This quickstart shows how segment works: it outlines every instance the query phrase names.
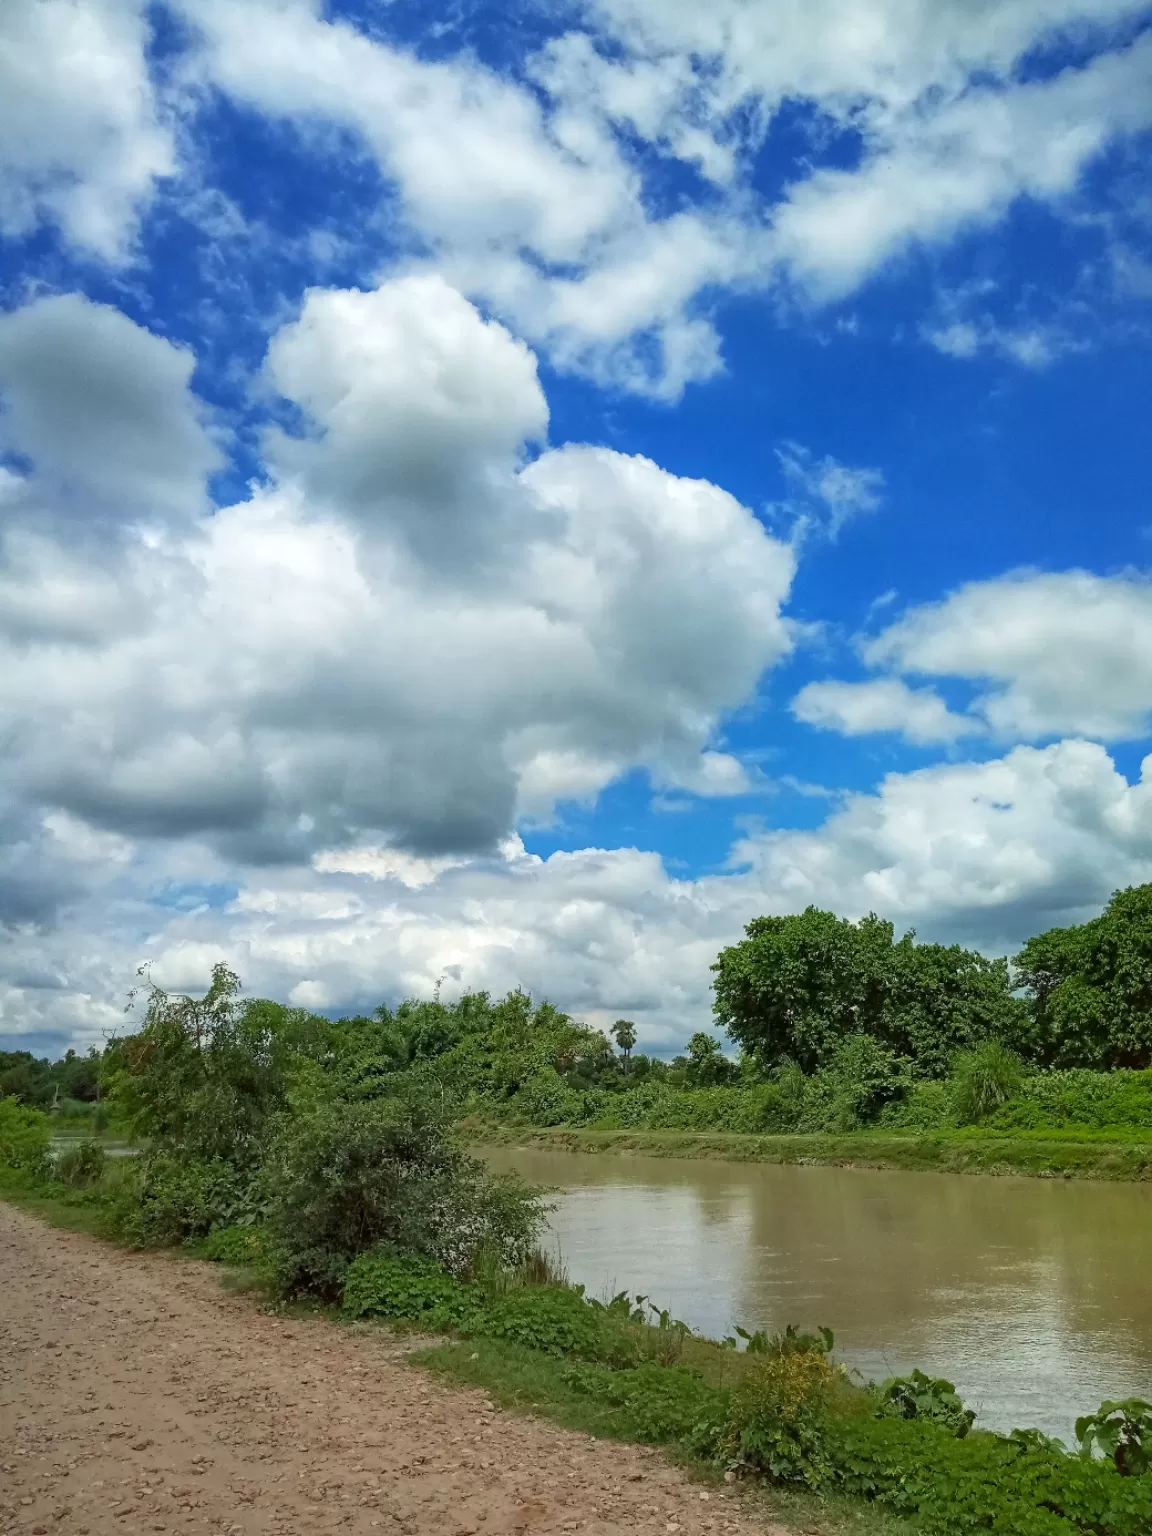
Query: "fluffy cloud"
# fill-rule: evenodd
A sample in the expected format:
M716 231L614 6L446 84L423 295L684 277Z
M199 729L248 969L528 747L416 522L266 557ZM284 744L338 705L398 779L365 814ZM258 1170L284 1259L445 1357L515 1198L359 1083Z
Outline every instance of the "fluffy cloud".
M47 519L64 515L81 524L184 518L206 511L205 479L223 460L207 429L204 414L189 385L196 361L191 353L137 326L116 308L93 303L77 293L41 298L0 318L0 449L31 460L33 473L22 486L11 474L1 492L10 512L25 498L41 532Z
M810 901L852 916L874 910L929 937L977 943L992 952L1009 952L1032 931L1092 915L1114 887L1152 878L1152 757L1139 783L1129 785L1099 745L1069 740L1043 749L1019 747L998 760L889 775L874 793L850 795L817 830L757 833L734 848L731 872L688 881L672 878L655 854L632 849L586 850L539 859L510 839L492 857L422 860L367 844L317 855L312 864L241 873L236 893L213 891L211 857L200 854L203 897L178 906L143 852L133 879L105 877L96 896L73 902L54 932L10 934L0 970L13 980L0 1000L0 1027L51 1030L93 1039L113 1022L126 981L141 958L152 958L158 978L175 987L201 987L215 958L228 957L253 989L317 1008L356 1009L405 994L429 995L440 976L449 995L461 988L524 986L603 1026L622 1013L638 1019L644 1045L667 1050L709 1022L709 964L757 913L795 911Z
M984 687L972 706L992 730L1010 738L1035 739L1070 733L1111 740L1139 739L1148 733L1152 709L1152 585L1136 577L1101 577L1086 572L1024 573L967 585L942 602L914 608L863 647L866 662L908 674L964 678Z
M858 683L831 681L815 682L804 687L791 703L792 714L803 722L849 736L898 731L910 742L920 745L953 741L966 734L977 734L983 729L980 722L953 714L933 689L911 689L900 680L887 678Z
M812 300L842 298L916 242L940 242L1001 216L1020 195L1057 203L1074 190L1086 165L1117 137L1152 124L1152 39L1125 45L1116 25L1141 9L1135 0L1020 0L972 5L912 0L820 0L816 8L725 0L709 8L654 0L603 0L521 65L522 80L498 74L468 55L429 60L323 12L318 0L183 0L183 11L202 42L188 73L268 115L289 120L317 143L331 126L354 135L378 163L394 191L415 260L429 259L463 292L491 307L562 368L580 370L600 381L668 398L722 367L718 338L702 299L717 288L769 288L782 276ZM810 109L811 173L766 199L757 170L777 114L798 103ZM1098 48L1085 64L1029 79L1021 63L1063 30ZM671 206L659 187L671 159L711 182L707 195ZM835 135L847 135L860 151L857 165L821 164ZM1031 366L1036 358L1023 337L1007 351Z
M9 746L4 780L18 805L63 811L91 826L138 839L199 839L239 861L296 860L369 834L425 856L493 848L521 816L549 817L562 799L589 799L626 770L645 767L657 782L717 795L746 787L739 764L711 748L716 726L791 643L780 612L791 582L794 555L725 491L605 449L569 446L525 462L525 440L542 436L548 416L530 352L439 280L414 275L370 293L314 292L269 349L269 379L303 411L305 435L269 439L270 481L247 501L198 519L188 517L213 456L187 385L192 360L126 321L78 300L56 300L10 315L8 443L34 458L29 483L43 506L131 508L113 560L82 562L63 543L25 528L6 549L7 650L0 658L0 704ZM59 394L48 388L60 336L91 349Z
M109 261L123 259L131 245L140 208L150 196L157 178L173 175L177 165L171 132L160 118L146 58L148 30L144 0L7 0L0 14L0 233L11 237L28 233L44 217L56 223L72 244Z

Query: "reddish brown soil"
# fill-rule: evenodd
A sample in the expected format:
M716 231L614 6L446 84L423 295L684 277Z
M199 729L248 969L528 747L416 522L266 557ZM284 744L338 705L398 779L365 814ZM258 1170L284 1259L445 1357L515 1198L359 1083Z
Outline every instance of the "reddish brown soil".
M81 1235L54 1230L0 1202L0 1536L108 1536L112 1533L225 1533L229 1536L314 1536L327 1532L390 1536L496 1536L510 1533L681 1532L685 1536L788 1536L737 1509L736 1499L696 1487L655 1452L609 1443L493 1409L481 1392L439 1386L403 1360L403 1347L378 1329L342 1330L321 1320L283 1320L223 1292L213 1267L154 1255L127 1255Z

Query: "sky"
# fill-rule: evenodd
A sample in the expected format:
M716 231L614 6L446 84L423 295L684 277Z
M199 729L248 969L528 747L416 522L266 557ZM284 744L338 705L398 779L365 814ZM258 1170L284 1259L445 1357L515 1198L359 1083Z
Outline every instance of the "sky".
M450 0L6 0L0 32L0 1045L54 1055L122 1030L126 994L143 963L162 986L197 991L225 959L251 992L337 1015L417 996L522 987L596 1026L632 1017L644 1048L667 1054L711 1020L710 964L754 916L820 907L1008 955L1032 932L1093 916L1115 888L1152 880L1152 8L1122 0Z

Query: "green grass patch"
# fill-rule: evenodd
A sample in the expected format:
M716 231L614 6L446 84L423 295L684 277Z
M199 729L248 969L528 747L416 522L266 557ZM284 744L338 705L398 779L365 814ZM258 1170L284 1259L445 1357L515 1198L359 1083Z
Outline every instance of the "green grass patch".
M817 1164L869 1168L1050 1177L1064 1176L1127 1181L1152 1180L1152 1133L1124 1127L1070 1132L1028 1132L1008 1134L979 1130L961 1130L923 1134L862 1131L839 1134L751 1134L728 1132L628 1131L583 1128L511 1126L471 1120L460 1127L474 1145L533 1147L582 1153L635 1154L663 1157L786 1164Z

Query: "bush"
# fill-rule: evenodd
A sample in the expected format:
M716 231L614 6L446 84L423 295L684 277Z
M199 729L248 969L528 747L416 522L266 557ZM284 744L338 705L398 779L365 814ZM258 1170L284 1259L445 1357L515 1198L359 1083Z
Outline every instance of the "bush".
M265 1234L260 1227L233 1225L215 1229L198 1244L199 1255L208 1261L240 1267L263 1268L267 1261L267 1246Z
M465 1274L483 1249L512 1269L525 1260L535 1246L545 1215L538 1195L511 1178L492 1178L482 1164L450 1144L445 1116L414 1097L392 1097L361 1103L327 1103L283 1123L261 1173L272 1253L283 1295L311 1294L327 1300L339 1299L349 1267L358 1256L382 1245L433 1260L455 1275Z
M768 1356L750 1370L734 1391L724 1448L734 1464L781 1481L800 1481L817 1488L826 1480L830 1469L824 1445L832 1395L837 1373L824 1353L794 1351Z
M935 1422L961 1438L969 1433L976 1416L973 1410L965 1408L952 1383L942 1379L934 1379L915 1369L909 1376L889 1378L876 1389L880 1402L878 1416L899 1418L904 1420L925 1419Z
M480 1298L469 1295L469 1288L432 1261L379 1253L366 1253L355 1260L349 1268L343 1292L342 1308L352 1318L379 1317L409 1321L427 1320L432 1313L461 1322L478 1304Z
M717 1454L728 1426L730 1392L707 1385L696 1373L681 1366L664 1367L646 1363L637 1367L613 1370L601 1365L581 1365L572 1367L563 1374L566 1383L580 1393L621 1410L615 1426L625 1437L644 1443L664 1444L677 1443L698 1456L711 1458Z
M505 1297L473 1319L466 1330L473 1335L505 1340L552 1355L567 1355L591 1361L603 1360L610 1348L604 1310L589 1304L577 1290L556 1286L527 1286L510 1292Z
M951 1084L954 1113L960 1124L975 1124L994 1112L1018 1093L1024 1080L1024 1069L1020 1058L998 1041L988 1040L957 1058Z
M100 1144L90 1140L85 1140L59 1156L54 1169L54 1178L58 1182L72 1188L91 1188L102 1180L106 1165L106 1153Z
M51 1132L48 1115L38 1110L24 1107L11 1097L0 1098L0 1165L18 1170L27 1177L34 1179L45 1177L50 1169Z
M254 1219L253 1187L230 1163L220 1160L180 1159L164 1153L151 1153L136 1160L110 1202L110 1221L115 1233L132 1246L143 1248L175 1245L206 1236L216 1229Z

